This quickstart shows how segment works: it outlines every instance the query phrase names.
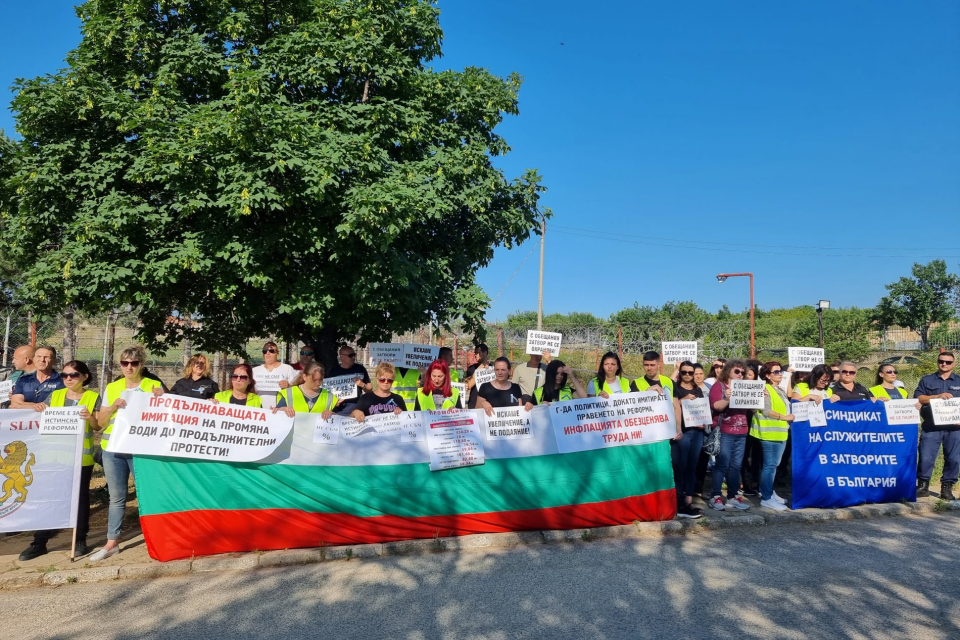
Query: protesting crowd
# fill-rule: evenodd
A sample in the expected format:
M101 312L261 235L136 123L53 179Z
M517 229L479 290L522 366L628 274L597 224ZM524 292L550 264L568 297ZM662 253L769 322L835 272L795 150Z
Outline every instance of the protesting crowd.
M470 408L493 414L494 409L515 406L526 408L569 400L650 391L672 400L677 431L670 444L678 518L702 518L703 510L693 505L696 497L715 510L748 510L752 504L744 498L759 496L761 509L788 510L787 501L773 489L789 463L794 403L884 402L914 398L922 420L917 473L917 497L929 496L934 464L942 447L944 460L940 498L954 501L953 489L960 470L960 425L934 425L929 401L960 397L960 376L954 373L955 355L941 352L937 359L937 372L924 376L912 393L899 383L895 365L880 365L874 386L868 388L856 381L857 366L847 361L818 365L803 373L775 361L716 359L708 368L691 360L677 363L670 377L661 374L663 363L660 353L650 350L643 355L643 376L628 379L617 354L609 351L600 358L598 370L584 385L569 367L546 351L516 365L503 356L491 361L488 347L482 343L475 348L476 361L463 372L455 371L452 349L440 348L438 358L422 369L379 362L371 375L348 344L339 348L339 363L327 372L308 345L302 348L297 363L283 363L276 343L268 342L262 346L263 365L236 364L229 373L229 387L222 390L212 377L209 358L194 354L186 364L181 378L169 389L145 368L146 354L141 346L130 346L119 353L120 377L106 385L103 396L91 389L92 373L84 362L72 359L58 368L55 348L47 346L17 348L9 408L43 411L48 407L82 407L79 415L85 422L75 555L88 555L89 491L94 463L103 467L109 493L107 543L87 559L94 563L117 554L125 513L129 478L134 466L133 455L106 451L117 411L126 406L125 393L170 394L287 414L312 413L327 419L336 414L360 421L379 414ZM732 381L755 380L764 382L763 409L742 409L731 406ZM712 423L687 425L683 404L707 399ZM37 531L19 560L29 560L47 553L47 542L57 531ZM340 399L324 380L351 376L358 393Z

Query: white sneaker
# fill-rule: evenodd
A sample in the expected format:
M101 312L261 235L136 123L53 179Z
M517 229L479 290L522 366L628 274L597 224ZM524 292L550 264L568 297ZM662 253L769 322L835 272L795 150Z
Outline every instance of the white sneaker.
M726 510L726 506L723 501L722 497L716 495L711 501L711 506L716 510Z
M766 500L762 500L760 506L764 508L770 509L776 511L785 511L790 510L785 505L779 502L772 497Z
M772 494L772 499L777 502L778 502L783 505L787 504L787 500L781 497L774 491Z
M119 545L109 550L102 548L90 556L87 561L92 563L102 561L119 553Z
M750 508L750 504L744 501L740 496L737 496L733 498L728 498L727 507L732 505L735 509L742 510L747 510Z

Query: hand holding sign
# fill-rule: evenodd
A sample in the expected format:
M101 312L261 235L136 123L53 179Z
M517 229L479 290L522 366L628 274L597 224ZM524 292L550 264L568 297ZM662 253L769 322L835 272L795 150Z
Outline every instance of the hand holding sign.
M526 354L535 355L540 355L547 351L553 357L558 357L560 354L560 347L562 339L562 334L557 333L531 330L527 330Z
M731 380L730 408L735 409L763 410L764 406L764 399L765 385L764 381Z
M825 354L824 349L820 348L788 347L788 355L789 365L793 370L802 372L811 371L816 366L825 362Z
M662 342L661 347L662 359L665 364L672 364L677 365L684 361L697 362L697 355L698 345L696 341L675 341L671 342Z

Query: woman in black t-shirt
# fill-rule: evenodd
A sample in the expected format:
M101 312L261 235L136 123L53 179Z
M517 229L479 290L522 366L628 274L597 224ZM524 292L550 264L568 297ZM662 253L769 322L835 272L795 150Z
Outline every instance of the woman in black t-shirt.
M183 377L176 382L170 391L171 394L199 399L211 399L220 392L219 385L211 377L211 371L208 358L200 354L191 356L183 371Z
M398 394L391 392L396 373L394 365L382 362L376 367L373 384L373 390L364 394L357 400L355 409L349 415L361 423L366 416L388 413L399 414L407 409L404 399Z
M682 403L704 398L703 392L695 382L695 367L692 362L684 361L679 366L679 380L674 389L674 407L676 420L679 427L678 434L671 442L671 454L676 490L678 518L702 518L703 510L692 506L692 497L695 490L696 469L703 443L704 425L686 427L683 416Z
M477 408L484 410L488 416L494 415L493 409L502 407L521 406L529 410L533 407L532 403L523 401L520 385L510 381L510 361L505 356L495 359L494 365L495 379L491 382L483 384L478 391Z

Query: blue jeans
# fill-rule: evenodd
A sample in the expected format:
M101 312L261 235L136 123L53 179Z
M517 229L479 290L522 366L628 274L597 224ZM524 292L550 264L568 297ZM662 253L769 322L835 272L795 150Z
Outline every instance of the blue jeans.
M108 524L107 540L119 540L125 513L125 506L127 498L129 477L133 469L133 457L129 454L119 454L104 450L102 462L107 482L109 495Z
M713 475L712 497L722 496L722 486L726 478L727 485L727 497L731 499L737 496L740 480L740 473L746 442L747 434L737 435L721 433L720 440L720 449L716 459Z
M957 482L960 469L960 431L922 431L920 436L919 451L919 461L918 478L927 481L931 479L934 467L941 445L943 446L944 464L942 478L943 483L952 484Z
M773 485L777 468L782 458L786 445L786 441L774 441L760 440L763 453L763 462L761 471L759 484L761 499L766 500L771 499L773 492Z
M683 506L686 502L685 498L692 496L695 490L695 483L696 469L703 443L704 434L703 429L689 429L679 441L671 441L671 456L675 482L677 502L679 506Z

